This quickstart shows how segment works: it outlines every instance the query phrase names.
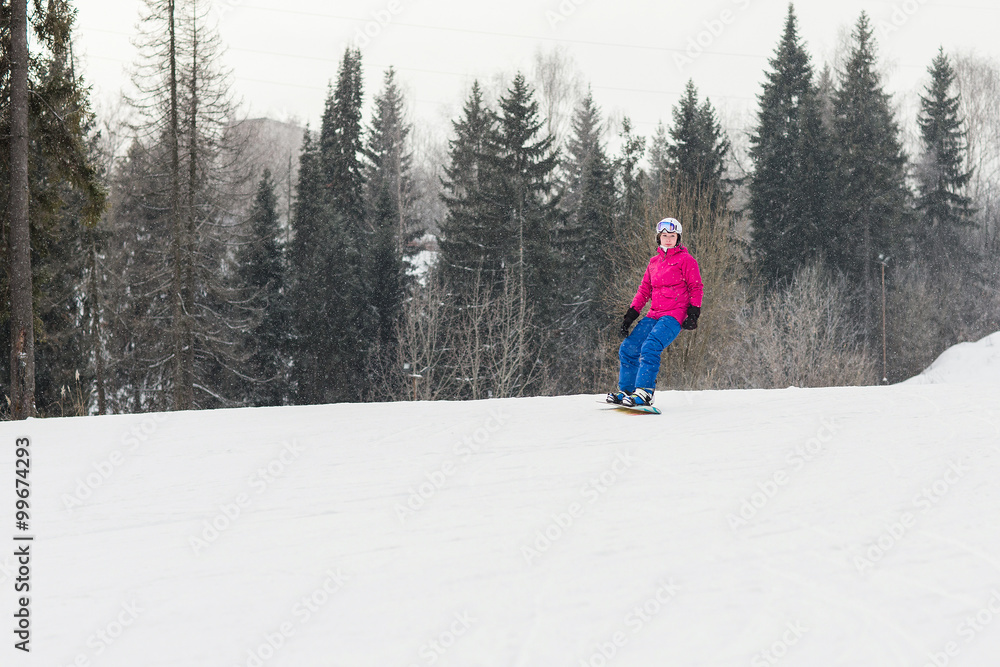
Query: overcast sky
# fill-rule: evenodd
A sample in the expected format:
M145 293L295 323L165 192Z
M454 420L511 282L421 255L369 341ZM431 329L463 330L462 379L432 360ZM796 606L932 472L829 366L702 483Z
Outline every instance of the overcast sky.
M640 134L651 134L659 120L669 121L671 109L689 77L708 96L731 126L752 113L765 68L780 38L788 3L783 0L709 0L695 3L676 0L507 0L501 3L478 3L467 0L374 0L343 2L312 0L210 0L219 22L236 93L244 100L248 114L318 123L328 82L334 77L345 46L361 39L367 103L379 89L385 67L395 66L417 123L443 132L460 108L473 78L490 79L500 72L528 71L536 51L563 47L592 87L596 101L606 113L630 116ZM900 103L912 99L926 80L926 70L940 45L949 53L974 52L1000 61L1000 0L901 0L892 2L811 0L794 3L801 33L817 67L832 58L839 42L864 9L872 19L888 89ZM136 60L132 43L141 3L135 0L78 0L77 52L100 106L129 84L126 69Z

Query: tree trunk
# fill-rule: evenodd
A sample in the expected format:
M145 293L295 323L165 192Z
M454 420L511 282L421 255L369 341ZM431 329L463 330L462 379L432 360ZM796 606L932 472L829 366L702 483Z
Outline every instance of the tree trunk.
M11 379L10 396L13 419L24 419L35 415L34 393L35 387L31 259L30 250L28 163L28 85L27 0L13 0L11 9L10 96L11 118L9 220L9 274L11 309Z
M93 229L87 231L90 242L90 310L91 338L95 360L96 379L95 377L98 403L98 415L106 415L106 396L104 374L104 355L101 322L102 311L97 277L98 265L96 248Z
M169 65L170 114L169 123L169 140L171 155L171 197L170 201L173 235L172 243L173 249L172 313L173 377L173 406L176 411L190 408L184 380L184 363L186 337L184 335L186 314L184 306L184 280L182 266L185 230L181 209L180 136L177 79L176 3L172 1L168 3L169 49L168 57Z
M196 248L195 250L198 161L197 123L198 115L198 47L197 18L194 18L192 45L188 108L185 109L188 125L188 157L187 191L185 208L184 265L183 306L185 315L184 319L183 336L185 342L183 360L183 395L186 409L194 408L194 370L195 362L194 309Z

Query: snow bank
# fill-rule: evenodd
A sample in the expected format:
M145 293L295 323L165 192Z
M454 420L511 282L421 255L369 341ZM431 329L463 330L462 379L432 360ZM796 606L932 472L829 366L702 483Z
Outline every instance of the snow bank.
M918 375L901 384L927 384L950 383L978 385L1000 386L1000 332L996 332L976 342L959 343L947 349L926 369Z

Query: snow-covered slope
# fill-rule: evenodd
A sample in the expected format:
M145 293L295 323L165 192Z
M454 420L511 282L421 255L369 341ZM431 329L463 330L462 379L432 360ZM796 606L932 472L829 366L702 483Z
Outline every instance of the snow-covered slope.
M1000 388L1000 332L996 332L973 343L960 343L949 348L944 352L926 369L920 374L906 381L911 384L952 383L977 384Z
M940 384L805 390L658 393L661 417L606 410L591 396L439 403L321 406L42 420L0 425L0 540L0 597L9 626L15 609L14 438L31 438L31 654L17 651L9 629L0 665L171 667L524 666L996 665L1000 643L1000 392L972 384Z

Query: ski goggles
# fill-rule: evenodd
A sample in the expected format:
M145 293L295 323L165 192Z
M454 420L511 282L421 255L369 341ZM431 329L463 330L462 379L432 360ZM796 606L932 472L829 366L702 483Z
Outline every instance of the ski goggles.
M663 232L680 234L682 231L682 224L673 218L667 218L657 223L656 230L657 235Z

